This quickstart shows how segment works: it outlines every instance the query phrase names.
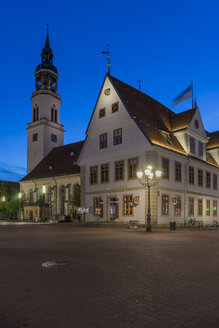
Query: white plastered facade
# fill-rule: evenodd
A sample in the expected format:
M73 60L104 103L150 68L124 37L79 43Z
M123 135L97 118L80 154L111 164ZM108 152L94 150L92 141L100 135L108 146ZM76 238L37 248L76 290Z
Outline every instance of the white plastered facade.
M205 146L207 140L200 114L198 109L186 130L174 133L187 154L178 153L161 147L152 145L142 131L131 117L128 112L110 81L107 75L105 80L87 130L87 137L78 162L81 168L82 188L82 206L89 207L89 213L86 214L86 221L94 221L99 220L106 221L110 221L110 199L115 199L118 204L118 213L117 222L127 222L131 220L137 220L144 224L147 210L147 192L137 179L128 179L128 160L134 158L138 158L138 168L142 170L149 164L155 165L157 169L162 169L162 158L167 158L169 161L169 179L160 179L157 186L152 187L152 222L154 225L163 225L168 224L172 220L179 224L183 224L191 218L195 218L203 220L206 224L219 219L218 210L216 215L213 215L213 200L219 202L219 193L218 188L213 190L213 174L218 176L219 171L218 167L206 163L206 153ZM125 195L139 196L139 203L133 207L133 215L124 215L124 197ZM120 160L124 161L124 179L121 181L115 181L115 162ZM109 183L101 183L101 174L100 167L104 164L109 164ZM94 198L101 198L103 210L102 217L94 214ZM122 143L118 145L113 145L113 131L122 127ZM172 200L176 196L181 198L181 208L180 215L175 215ZM97 165L98 173L97 183L93 184L90 183L90 168ZM162 216L162 196L167 194L169 201L168 210L168 214ZM181 162L181 182L175 181L175 161ZM99 144L100 135L107 132L107 148L100 149ZM188 183L188 166L194 167L194 185ZM196 148L196 153L191 156L189 142L190 136L195 138ZM194 198L194 214L190 216L188 202L189 198ZM198 169L203 169L203 187L198 186ZM198 217L198 199L202 199L203 209L203 215ZM211 184L210 188L206 188L206 172L211 172ZM200 156L198 152L198 142L203 142L203 156ZM119 102L119 111L112 113L112 104ZM210 199L210 215L206 215L206 201ZM105 116L99 119L99 110L105 107ZM107 97L103 91L110 89L110 93ZM199 128L197 129L194 124L197 119L199 123ZM218 161L217 155L213 157Z

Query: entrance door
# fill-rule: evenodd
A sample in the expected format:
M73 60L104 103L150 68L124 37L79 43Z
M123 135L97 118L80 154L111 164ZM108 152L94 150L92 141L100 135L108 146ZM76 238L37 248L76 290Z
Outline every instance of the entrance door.
M109 215L110 221L114 221L116 218L116 204L117 198L115 197L110 197L109 202Z

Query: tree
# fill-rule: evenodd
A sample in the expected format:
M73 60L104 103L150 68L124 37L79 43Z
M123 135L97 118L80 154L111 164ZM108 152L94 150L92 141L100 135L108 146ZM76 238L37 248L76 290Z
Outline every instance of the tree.
M0 212L2 217L9 216L16 215L19 208L19 204L18 191L10 185L10 183L6 181L1 181L0 184ZM3 196L5 199L5 201L3 201Z
M76 218L76 213L75 206L77 209L80 205L80 199L81 189L79 184L75 184L73 187L73 195L71 195L70 202L73 206L72 217L75 218Z

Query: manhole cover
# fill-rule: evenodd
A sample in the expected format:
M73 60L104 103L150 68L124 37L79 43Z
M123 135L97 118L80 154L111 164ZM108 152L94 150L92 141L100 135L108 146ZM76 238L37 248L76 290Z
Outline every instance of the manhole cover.
M42 267L48 268L57 267L63 267L68 265L68 262L60 261L50 261L42 263Z

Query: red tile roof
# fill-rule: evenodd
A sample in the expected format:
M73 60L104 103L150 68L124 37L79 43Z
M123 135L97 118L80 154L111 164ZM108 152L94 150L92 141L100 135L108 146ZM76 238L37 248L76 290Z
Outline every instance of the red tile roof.
M76 174L80 173L80 168L77 164L77 160L83 147L84 141L80 141L75 143L69 144L59 147L53 148L37 166L28 174L20 180L20 182L34 179L38 179L50 177L61 176L69 174Z
M127 109L132 118L136 119L137 123L150 141L153 144L159 145L169 149L184 153L186 153L179 143L177 139L172 132L171 125L171 118L175 113L154 99L140 91L111 76L109 76L112 83L116 89Z
M206 148L209 149L219 148L219 131L214 131L216 132L210 132L212 133L207 132L207 137L208 135L209 140L207 144Z
M152 98L135 88L109 75L108 76L110 80L117 91L126 108L130 115L136 122L151 143L157 145L185 154L186 154L184 150L178 141L174 134L177 131L187 128L191 121L197 109L195 108L176 114L156 100ZM209 141L207 145L207 149L219 147L219 131L211 133L208 133ZM209 155L209 163L215 165L216 162Z
M191 121L195 113L197 108L194 108L177 114L175 114L170 117L171 125L171 130L174 132L187 128Z

